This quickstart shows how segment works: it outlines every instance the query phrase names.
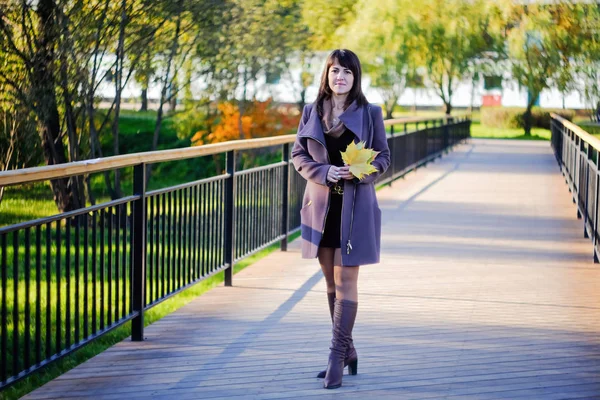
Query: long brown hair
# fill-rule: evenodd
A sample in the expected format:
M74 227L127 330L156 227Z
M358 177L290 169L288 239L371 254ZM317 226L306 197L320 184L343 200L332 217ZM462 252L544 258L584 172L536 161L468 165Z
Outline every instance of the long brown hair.
M346 108L356 100L358 106L363 106L369 104L362 91L361 80L362 71L360 61L357 55L352 51L345 49L336 49L330 53L326 61L325 67L322 73L319 91L315 102L318 114L321 118L323 115L323 104L324 100L330 99L333 93L328 82L328 74L330 68L336 60L343 67L351 70L354 78L353 85L346 99L344 108Z

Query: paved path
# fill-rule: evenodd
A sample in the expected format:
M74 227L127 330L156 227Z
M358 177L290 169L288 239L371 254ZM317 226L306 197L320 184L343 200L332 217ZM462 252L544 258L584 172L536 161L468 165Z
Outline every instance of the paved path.
M330 330L324 283L315 260L301 260L297 241L287 253L277 252L234 276L234 288L218 287L146 329L146 342L124 341L27 396L31 399L67 398L132 399L153 397L167 399L249 398L438 399L600 399L600 267L592 262L591 244L583 236L583 227L547 142L472 140L452 153L378 192L383 215L382 264L361 268L359 310L354 336L359 356L359 375L346 377L342 388L327 392L315 375L326 363Z

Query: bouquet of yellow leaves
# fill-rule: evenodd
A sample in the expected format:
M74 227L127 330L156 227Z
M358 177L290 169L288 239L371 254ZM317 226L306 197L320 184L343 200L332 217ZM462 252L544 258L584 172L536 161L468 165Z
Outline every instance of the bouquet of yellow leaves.
M365 176L378 171L371 163L379 153L379 152L364 147L366 142L362 141L357 144L351 142L348 146L345 152L341 152L342 158L346 165L348 165L351 173L360 180Z

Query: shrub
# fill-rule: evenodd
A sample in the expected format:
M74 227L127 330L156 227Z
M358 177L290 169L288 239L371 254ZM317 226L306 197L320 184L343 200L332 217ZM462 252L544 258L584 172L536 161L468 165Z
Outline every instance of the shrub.
M572 110L562 109L544 109L534 108L532 112L533 122L533 126L542 128L546 129L550 129L551 123L551 118L550 114L553 113L558 115L567 120L572 121L576 113Z
M524 120L525 108L509 107L483 107L481 110L481 124L488 127L521 129L524 128ZM574 110L556 109L543 109L536 107L532 109L532 127L537 127L546 129L550 129L551 113L555 113L568 120L572 121L575 115Z
M522 127L522 115L524 110L519 108L503 107L482 107L480 114L481 124L486 127L505 128L517 128Z
M600 135L600 125L594 125L590 123L580 123L579 126L588 133L592 135Z
M295 106L290 108L274 105L271 99L263 102L255 101L249 104L244 114L241 118L241 124L245 139L274 136L294 133L301 117ZM192 145L201 145L239 139L239 135L240 113L238 105L229 102L225 102L218 105L219 114L210 130L199 130L191 137Z

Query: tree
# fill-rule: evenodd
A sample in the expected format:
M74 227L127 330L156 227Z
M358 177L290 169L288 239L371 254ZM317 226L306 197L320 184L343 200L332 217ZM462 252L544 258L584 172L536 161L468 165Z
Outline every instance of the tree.
M463 0L427 0L419 2L407 2L404 6L410 9L409 15L406 21L406 25L410 33L407 37L407 43L415 50L410 53L415 57L415 63L426 68L428 81L444 104L446 114L450 114L452 110L452 99L458 83L470 76L470 67L475 60L488 57L497 48L499 27L494 18L496 11L495 3L482 0L467 1Z
M345 27L351 26L360 8L356 0L340 0L336 1L322 0L312 0L302 2L302 18L310 33L310 47L315 50L327 50L340 47L339 43L344 41L344 37Z
M396 57L392 56L385 56L374 62L365 64L365 69L371 78L372 85L376 87L383 100L387 119L392 119L394 108L405 89L407 84L408 66L406 61L398 58L402 57L397 54Z
M37 135L35 121L23 107L15 108L10 102L5 103L0 103L0 171L6 171L11 169L20 168L32 167L37 165L43 157L40 150L39 139ZM0 187L0 204L4 196L5 187Z
M398 100L405 90L408 75L414 72L415 66L411 62L413 49L407 45L408 31L405 23L407 16L407 1L379 0L375 6L372 1L363 0L355 5L355 16L350 24L339 29L339 35L344 38L342 42L344 47L355 48L362 60L365 72L371 79L371 85L376 87L383 100L387 118L392 118L392 112Z
M61 59L58 46L62 31L59 19L63 14L61 7L54 0L40 0L34 3L22 2L18 4L11 2L0 10L0 47L3 59L11 61L12 65L0 69L0 83L11 91L14 98L34 113L46 164L51 165L67 162L67 154L61 128L61 116L59 112L59 97L57 90L61 79L59 75ZM79 208L82 204L82 193L76 179L61 178L50 181L56 205L60 211L67 211Z
M515 80L528 91L528 100L523 122L526 137L531 134L532 122L532 109L538 96L544 89L555 86L564 91L570 87L577 58L581 53L581 46L588 36L584 22L587 5L563 1L552 3L513 4L508 10L507 29L507 47L508 59L512 66L512 74Z
M220 48L215 60L213 76L221 80L220 85L227 100L238 99L239 118L238 123L238 135L240 139L248 137L244 129L243 118L266 80L266 76L271 73L289 70L291 60L297 59L299 48L301 57L302 49L307 49L305 43L308 31L302 20L302 1L296 0L232 0L227 23L222 34L227 38Z
M583 16L579 22L584 28L585 36L581 44L581 52L578 58L577 71L583 79L578 89L587 105L590 111L590 118L600 123L600 5L586 7Z

